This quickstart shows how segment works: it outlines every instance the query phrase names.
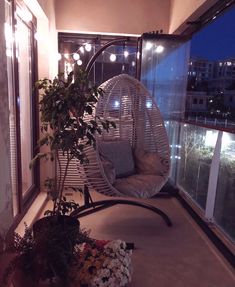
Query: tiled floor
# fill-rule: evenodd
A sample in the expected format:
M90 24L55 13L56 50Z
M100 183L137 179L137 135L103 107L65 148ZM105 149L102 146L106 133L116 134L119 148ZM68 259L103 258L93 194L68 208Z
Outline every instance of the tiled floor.
M235 274L232 268L220 254L197 225L180 205L176 199L150 199L145 201L157 206L166 212L170 217L174 225L169 228L159 216L147 210L138 207L119 205L93 214L80 219L81 226L86 229L91 230L91 236L98 239L122 239L129 242L134 242L136 248L132 256L134 269L132 283L128 286L141 287L222 287L235 287ZM103 199L103 196L95 193L94 199ZM80 196L76 195L77 200L81 200Z

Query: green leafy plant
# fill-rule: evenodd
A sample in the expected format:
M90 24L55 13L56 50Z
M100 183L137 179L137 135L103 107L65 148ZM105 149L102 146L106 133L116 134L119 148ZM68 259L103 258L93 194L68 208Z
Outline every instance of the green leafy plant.
M77 203L71 201L67 201L63 195L64 187L69 165L73 159L77 159L81 165L88 162L84 149L85 145L91 145L95 148L96 146L95 133L101 134L103 130L109 131L110 127L115 127L115 123L106 120L104 121L97 117L93 117L90 121L84 121L85 114L92 115L94 109L99 97L103 95L103 90L90 84L86 73L79 69L76 74L71 72L68 76L66 81L61 74L53 80L46 79L40 80L36 83L36 88L41 92L41 99L39 103L41 115L41 130L42 136L39 142L39 147L46 146L50 148L45 152L40 152L32 159L31 166L40 159L44 159L52 161L56 160L59 168L59 174L58 178L52 179L47 179L45 183L49 189L49 193L53 201L53 210L47 212L47 215L51 215L66 214L79 207ZM66 159L66 163L64 171L62 171L61 162L59 152L61 152Z
M63 229L61 226L61 221L59 225L57 221L53 223L54 217L53 220L42 228L34 230L34 232L25 225L25 232L23 237L16 233L14 234L14 238L8 249L14 256L5 272L4 277L3 286L8 286L7 282L9 278L16 271L24 273L24 279L20 284L31 284L29 286L36 286L40 280L48 280L51 282L50 286L69 286L70 282L72 282L71 272L70 271L73 266L77 266L80 258L80 251L77 247L80 243L85 243L93 245L94 241L90 238L88 233L79 229L79 225L66 222L62 222ZM54 282L55 278L59 279L56 285ZM15 280L19 280L19 278L15 278Z

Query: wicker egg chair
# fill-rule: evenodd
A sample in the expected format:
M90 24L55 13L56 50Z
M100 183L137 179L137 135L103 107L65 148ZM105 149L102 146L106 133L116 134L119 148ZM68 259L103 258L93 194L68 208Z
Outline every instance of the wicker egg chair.
M85 150L90 164L78 166L79 171L85 179L85 183L88 188L85 188L85 204L78 209L73 215L77 217L80 217L117 204L129 204L146 208L151 210L162 216L168 226L171 226L171 222L167 215L159 209L151 205L135 200L124 199L125 197L146 198L150 198L159 192L168 179L169 175L170 159L169 145L166 130L160 112L153 99L147 90L138 80L125 74L121 74L110 79L100 86L104 92L104 96L100 98L97 104L95 116L115 122L116 128L102 134L96 138L97 142L97 147L94 151L93 147L87 146ZM104 163L102 151L103 144L110 143L119 144L125 142L125 148L128 148L126 143L128 143L130 153L134 154L133 158L136 159L135 152L138 151L144 152L150 160L157 154L161 161L160 174L152 176L148 174L139 175L137 171L123 179L123 177L112 182L107 174L107 169ZM92 202L88 189L93 189L100 193L110 196L118 197L122 197L122 199L115 198L115 199ZM148 187L145 191L138 192L141 187L141 183L148 185L152 178L151 188ZM131 193L125 192L126 187L126 183L130 185L133 180L135 184L131 188ZM111 152L116 151L117 155L112 155L118 159L119 155L118 145L117 144ZM128 155L121 161L125 165ZM140 152L140 165L144 164L141 161L142 154ZM85 120L90 121L92 116L88 116Z

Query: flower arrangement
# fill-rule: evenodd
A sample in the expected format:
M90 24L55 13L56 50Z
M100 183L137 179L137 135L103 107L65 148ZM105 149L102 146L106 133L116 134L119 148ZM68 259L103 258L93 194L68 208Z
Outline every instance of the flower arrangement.
M85 244L83 249L80 254L80 257L78 270L75 271L75 282L78 284L75 286L88 287L106 287L104 286L115 287L124 286L131 281L131 275L132 271L131 258L132 250L127 250L125 241L119 240L114 240L112 241L96 241L95 245Z

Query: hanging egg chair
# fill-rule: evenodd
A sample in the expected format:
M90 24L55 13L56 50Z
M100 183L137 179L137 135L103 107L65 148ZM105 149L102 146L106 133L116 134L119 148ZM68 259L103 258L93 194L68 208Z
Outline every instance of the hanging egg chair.
M118 204L129 204L143 207L151 210L162 216L166 223L170 226L171 222L167 215L159 209L153 206L128 198L150 198L157 194L168 180L170 165L170 155L168 138L161 114L152 97L144 86L137 79L125 74L121 74L110 79L100 86L104 92L103 97L100 97L96 107L95 116L103 120L113 121L116 125L115 129L111 128L109 132L104 132L96 138L97 149L90 146L85 147L85 151L89 161L86 165L78 166L79 172L83 174L83 178L88 188L109 196L115 196L115 199L94 202L90 201L90 195L87 188L85 195L85 205L72 215L79 217L93 212L97 209L103 209ZM89 121L93 118L88 115L85 120ZM116 197L123 197L120 200Z

